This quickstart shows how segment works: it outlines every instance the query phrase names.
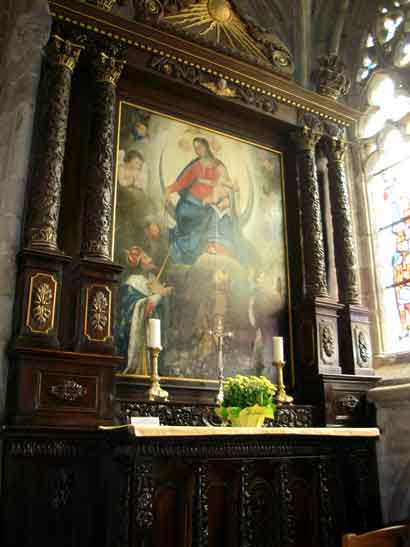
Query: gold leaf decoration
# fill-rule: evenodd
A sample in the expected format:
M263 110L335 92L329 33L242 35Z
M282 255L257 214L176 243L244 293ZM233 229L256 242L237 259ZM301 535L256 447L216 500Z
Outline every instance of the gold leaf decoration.
M177 14L165 16L164 20L175 24L184 30L198 28L200 36L205 36L213 32L215 33L215 40L216 44L220 44L223 37L229 44L234 49L239 47L251 55L266 61L266 57L263 52L255 41L249 34L245 24L234 11L228 0L200 0L196 3L188 7L181 10Z
M53 295L51 287L46 283L42 283L36 287L34 292L32 314L34 321L41 327L45 326L52 313L52 309Z
M100 332L103 332L107 324L108 320L108 314L109 304L107 296L101 291L95 293L90 309L90 320L93 330Z

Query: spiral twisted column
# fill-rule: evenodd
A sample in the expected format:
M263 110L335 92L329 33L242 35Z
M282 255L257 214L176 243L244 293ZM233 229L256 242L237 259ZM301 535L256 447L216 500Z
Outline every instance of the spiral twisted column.
M82 49L82 46L53 34L46 49L47 58L52 69L47 73L48 95L44 109L39 138L40 145L37 151L34 167L30 198L30 205L25 228L25 248L37 248L49 251L58 251L58 227L61 204L61 189L69 109L72 75Z
M327 139L325 148L328 161L328 171L335 251L336 266L339 295L340 302L344 304L358 304L360 300L359 297L359 285L358 281L356 252L353 234L352 220L348 192L345 169L344 159L346 148L345 143L338 139Z
M100 50L94 57L92 63L92 70L95 80L95 97L91 125L91 136L88 167L88 182L81 253L82 257L88 259L109 262L111 257L112 208L113 186L113 157L116 93L116 86L120 77L125 62L107 54Z
M296 144L302 208L303 246L306 292L308 297L328 297L328 292L321 212L319 188L315 158L315 147L321 135L306 127L301 127L292 135Z

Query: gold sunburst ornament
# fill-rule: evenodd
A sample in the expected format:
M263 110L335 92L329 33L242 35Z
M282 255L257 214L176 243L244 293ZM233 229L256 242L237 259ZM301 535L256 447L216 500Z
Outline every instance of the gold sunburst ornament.
M227 0L199 0L199 2L181 10L178 14L165 16L164 20L175 24L186 30L198 28L200 35L205 36L215 31L216 44L222 43L222 37L224 37L231 47L235 49L239 46L251 55L256 56L266 61L266 57L256 43L249 35L246 26L236 14Z

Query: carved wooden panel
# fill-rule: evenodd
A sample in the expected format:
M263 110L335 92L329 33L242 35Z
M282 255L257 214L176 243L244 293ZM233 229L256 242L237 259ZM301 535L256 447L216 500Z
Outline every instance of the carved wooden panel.
M108 340L112 336L111 329L112 295L111 290L107 285L95 284L86 287L86 302L85 321L84 334L90 342L99 342Z
M31 332L39 334L48 334L54 328L55 322L56 299L58 283L53 274L37 272L30 277L27 313L26 318L26 325Z
M372 354L370 338L370 330L369 326L358 323L353 325L352 329L353 333L354 353L355 363L359 368L367 368L371 367Z
M82 411L90 410L95 411L98 405L98 376L92 376L46 371L41 370L38 376L38 406L40 409L61 408L69 409L73 411L80 409Z
M337 365L339 357L338 339L337 328L337 319L335 318L331 320L321 318L319 321L318 337L319 357L321 362L325 365Z

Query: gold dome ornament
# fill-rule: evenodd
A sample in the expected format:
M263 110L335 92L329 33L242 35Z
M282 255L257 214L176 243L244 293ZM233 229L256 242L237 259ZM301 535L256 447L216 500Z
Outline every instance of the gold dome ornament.
M232 16L232 9L227 0L208 0L208 11L210 15L214 21L222 24L226 24L230 20Z

